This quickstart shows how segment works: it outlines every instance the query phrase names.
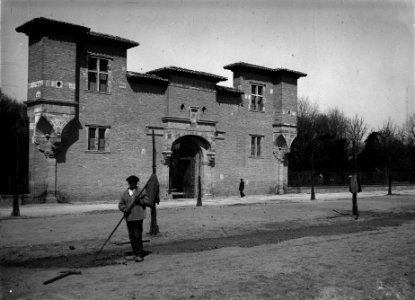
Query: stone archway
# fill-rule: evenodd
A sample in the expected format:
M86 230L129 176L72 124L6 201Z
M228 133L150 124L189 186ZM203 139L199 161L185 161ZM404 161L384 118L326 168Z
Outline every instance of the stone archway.
M284 194L286 189L288 185L288 155L292 142L295 137L295 133L294 130L291 134L285 133L275 133L273 147L273 151L274 157L276 161L276 194Z
M32 138L32 143L35 145L36 149L43 153L47 163L45 167L47 168L46 175L43 179L47 186L46 202L55 202L57 193L57 164L56 155L62 146L62 133L67 126L75 117L75 107L62 106L64 107L50 105L46 107L41 105L29 109L28 114L34 122L30 123ZM30 179L31 182L43 180L33 174L36 172L32 172L32 175Z
M209 143L203 139L197 136L190 136L186 135L179 138L173 142L171 150L171 156L169 162L169 192L173 198L196 198L199 188L198 184L199 176L201 181L201 186L203 186L203 182L204 154L209 147Z

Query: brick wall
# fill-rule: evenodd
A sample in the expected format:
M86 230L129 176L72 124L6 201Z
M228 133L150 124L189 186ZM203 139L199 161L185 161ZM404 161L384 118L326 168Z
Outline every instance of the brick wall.
M199 107L200 112L199 119L212 120L216 120L216 109L215 105L216 99L216 88L198 88L177 84L170 84L168 90L168 116L175 117L182 117L189 118L190 112L190 107ZM184 109L182 111L181 107L182 103L184 105ZM200 111L205 107L205 112Z
M235 87L239 88L246 93L242 96L242 102L226 100L221 97L218 102L218 113L219 119L218 128L226 132L225 139L216 142L217 148L217 157L214 172L215 191L219 194L232 195L237 195L240 178L244 178L246 182L246 194L266 194L274 191L276 182L275 178L276 172L276 166L272 151L273 136L272 131L272 124L274 108L274 96L273 85L271 79L261 75L247 73L245 74L240 74L234 79ZM265 84L265 112L249 111L249 97L252 83ZM259 158L255 157L251 157L251 135L261 135L264 137L262 143L262 156Z
M126 60L126 51L108 47L86 45L85 50L110 56L114 59L110 60L111 80L111 93L105 94L87 91L86 55L82 57L81 67L79 109L79 119L73 127L77 136L73 144L63 153L58 166L58 190L78 201L118 199L126 184L125 179L132 174L139 176L144 183L151 173L152 159L152 143L151 136L145 134L147 125L161 125L161 118L164 114L165 94L165 87L153 83L137 82L132 83L128 82L125 74ZM108 126L107 145L108 152L102 153L87 151L87 136L88 124ZM156 136L156 145L161 145L161 137Z
M276 107L274 119L274 123L283 123L295 125L297 124L297 79L291 78L284 76L280 76L282 77L277 78L275 85L275 99Z
M33 100L40 98L50 100L74 101L75 97L76 67L76 44L74 37L62 35L51 37L45 36L41 38L31 38L29 50L29 77L28 100ZM34 86L30 84L38 83Z

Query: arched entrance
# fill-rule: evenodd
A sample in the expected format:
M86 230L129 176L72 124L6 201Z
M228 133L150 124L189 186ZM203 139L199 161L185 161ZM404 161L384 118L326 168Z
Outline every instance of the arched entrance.
M198 188L198 177L202 175L202 165L203 155L202 148L206 149L208 145L205 145L207 142L196 136L184 136L179 138L173 143L169 169L169 192L173 198L194 198L197 196Z

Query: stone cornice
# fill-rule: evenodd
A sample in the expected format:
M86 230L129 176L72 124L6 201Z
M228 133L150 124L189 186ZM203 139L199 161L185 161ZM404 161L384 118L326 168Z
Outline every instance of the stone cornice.
M295 125L284 123L275 123L271 126L274 127L286 127L297 128L297 125Z
M39 104L51 104L62 105L73 106L77 106L78 104L78 102L74 101L58 100L48 99L44 99L40 98L40 99L33 100L29 100L24 102L28 107L31 106Z
M190 118L172 117L162 117L162 121L165 122L174 122L187 123L191 123ZM198 124L211 125L215 125L219 122L218 121L212 120L198 120L197 122Z

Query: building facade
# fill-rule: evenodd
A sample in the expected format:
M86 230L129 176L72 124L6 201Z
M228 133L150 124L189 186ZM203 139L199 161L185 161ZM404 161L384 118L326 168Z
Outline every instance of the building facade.
M153 139L155 147L155 165L161 188L161 198L194 197L200 192L204 196L237 195L240 177L245 179L247 194L283 193L287 183L287 154L296 135L297 113L297 80L307 74L286 69L276 69L238 62L223 67L233 72L233 88L222 86L218 83L228 79L222 76L178 67L166 67L143 73L126 71L127 49L138 46L136 42L115 36L94 32L87 27L44 18L36 18L15 29L29 37L28 97L26 101L30 123L29 178L32 185L43 184L47 186L47 201L54 201L61 195L72 201L91 201L117 199L125 184L125 178L133 174L139 176L143 184L151 175L153 167Z

